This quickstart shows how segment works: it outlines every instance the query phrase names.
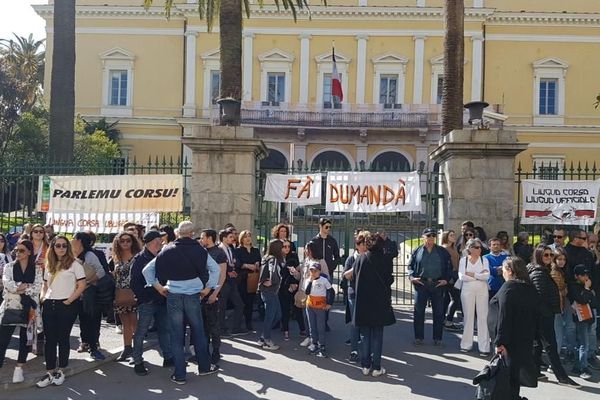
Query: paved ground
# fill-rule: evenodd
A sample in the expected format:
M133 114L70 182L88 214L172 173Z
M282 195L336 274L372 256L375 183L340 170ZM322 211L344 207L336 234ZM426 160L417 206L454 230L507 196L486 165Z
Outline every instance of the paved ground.
M464 355L458 352L458 335L445 333L445 348L434 348L429 341L424 347L415 348L412 344L411 313L407 310L397 310L398 323L385 331L384 356L383 364L389 374L384 378L363 377L359 367L348 363L345 359L349 350L343 343L347 336L342 310L333 310L332 319L333 331L328 335L330 359L321 359L308 355L306 349L298 346L297 331L293 329L294 338L288 342L282 341L278 331L274 338L283 348L274 354L258 348L254 343L255 334L224 341L222 351L224 358L221 364L222 371L216 375L200 377L195 374L197 366L190 364L188 368L188 383L180 387L168 381L169 371L160 367L162 360L155 350L147 351L145 357L150 364L150 376L136 377L131 366L124 363L109 362L68 378L63 386L43 389L33 388L0 392L1 400L70 399L203 399L235 400L268 399L315 399L319 400L348 399L404 399L417 400L430 399L459 400L474 399L474 389L470 382L472 378L486 363L474 353ZM574 378L585 386L578 390L558 386L554 377L536 389L526 389L521 393L530 399L563 400L571 398L579 400L597 399L600 392L600 373L596 373L592 382ZM431 336L431 326L428 325L427 336Z

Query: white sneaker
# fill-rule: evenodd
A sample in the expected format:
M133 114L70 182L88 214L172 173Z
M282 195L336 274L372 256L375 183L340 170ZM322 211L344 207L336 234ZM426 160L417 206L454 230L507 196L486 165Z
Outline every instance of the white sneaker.
M368 376L369 375L371 371L370 372L370 368L363 367L362 370L362 372L364 376Z
M53 378L54 378L52 383L57 386L59 386L63 384L65 380L65 375L63 371L61 370L59 370L54 373Z
M263 344L262 349L272 351L278 350L279 348L279 346L274 344L271 340L266 340L264 346Z
M40 388L44 388L50 385L54 382L54 374L51 372L47 372L36 384L36 386Z
M315 352L318 348L318 346L316 344L312 343L308 346L308 350L311 352Z
M300 344L301 347L306 347L310 345L311 343L311 339L310 337L306 337Z
M115 328L116 335L117 334L121 334L123 333L122 328L122 326L121 325L117 325Z
M13 375L12 383L20 383L24 381L24 376L22 367L15 367Z
M374 377L378 377L383 375L387 372L386 371L382 366L379 370L373 370L372 372L372 376Z

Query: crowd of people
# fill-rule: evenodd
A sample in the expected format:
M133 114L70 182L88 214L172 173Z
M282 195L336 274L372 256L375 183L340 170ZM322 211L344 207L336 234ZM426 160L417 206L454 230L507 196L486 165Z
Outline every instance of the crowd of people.
M3 289L0 310L0 368L15 328L19 333L18 361L13 374L13 383L24 381L23 367L30 351L45 357L47 373L36 383L40 387L63 384L70 354L69 339L74 322L79 319L81 343L77 352L87 352L95 361L106 358L100 347L101 318L116 323L123 338L123 350L116 361L132 361L136 375L148 375L143 346L147 333L156 330L164 368L172 368L171 380L178 384L186 383L186 362L196 362L200 376L218 372L222 338L257 333L257 345L270 352L280 349L273 337L273 328L280 327L284 341L292 340L290 322L297 324L299 344L317 357L327 358L328 321L338 285L343 293L350 350L348 362L360 364L363 374L378 377L386 373L382 360L384 328L396 322L391 302L398 245L383 232L355 231L353 251L348 252L339 281L334 281L334 273L341 263L340 247L331 233L332 219L321 218L318 223L319 232L298 251L287 224L276 225L262 255L254 243L250 230L238 232L231 223L219 231L211 229L196 230L193 223L185 220L175 229L167 225L148 229L130 222L113 238L110 257L95 246L96 237L92 231L78 232L71 238L54 234L51 226L32 225L17 238L0 234L0 265ZM568 234L561 227L544 236L542 242L534 248L527 233L519 233L513 247L506 231L488 240L483 229L466 220L459 234L451 230L443 232L438 245L438 230L429 227L422 232L423 243L412 251L407 272L414 289L414 345L424 346L426 307L432 306L433 346L443 346L443 331L462 332L459 350L465 353L473 351L476 331L478 354L485 358L496 352L510 360L512 398L519 399L519 387L548 377L543 372L554 372L560 384L579 388L564 367L572 363L571 372L584 379L591 378L590 369L599 369L597 333L598 286L600 282L600 253L597 235L576 228ZM264 320L257 332L253 323L256 309ZM542 359L542 351L548 355L549 366ZM186 360L186 348L193 357Z
M451 230L443 232L440 245L436 244L437 232L433 229L423 230L423 244L413 251L409 265L409 276L415 290L414 324L415 346L424 345L424 322L426 305L430 302L432 309L434 346L441 346L443 330L462 332L459 351L466 353L473 351L475 326L477 331L477 346L481 357L490 357L492 350L508 359L511 370L512 399L519 399L520 385L535 386L537 381L548 379L544 372L552 372L562 386L581 387L570 378L565 366L571 364L571 374L589 380L592 376L590 369L600 370L597 315L600 284L600 251L597 234L576 228L567 233L565 229L559 228L546 232L535 247L529 243L529 234L521 231L512 247L507 234L504 230L488 240L483 229L469 221L462 223L460 235ZM463 326L455 323L456 312L462 308ZM542 352L547 354L549 366L543 361Z

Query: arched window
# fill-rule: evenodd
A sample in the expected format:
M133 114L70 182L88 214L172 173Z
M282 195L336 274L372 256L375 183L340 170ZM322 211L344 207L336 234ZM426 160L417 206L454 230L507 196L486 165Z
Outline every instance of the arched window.
M406 157L399 153L394 151L388 151L378 155L371 163L371 169L377 171L383 171L406 172L411 171L411 167L409 162Z
M288 163L286 158L279 150L269 149L267 157L260 161L260 170L288 170Z
M311 169L314 170L322 169L329 170L351 170L350 163L347 157L341 153L336 151L324 151L316 156L313 160L311 164Z

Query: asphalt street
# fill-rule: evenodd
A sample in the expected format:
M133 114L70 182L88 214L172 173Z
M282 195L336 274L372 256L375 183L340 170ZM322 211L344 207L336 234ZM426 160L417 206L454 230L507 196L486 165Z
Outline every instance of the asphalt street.
M410 309L397 310L397 323L384 331L384 354L383 365L388 372L387 376L378 378L364 377L358 366L348 363L349 347L343 343L348 336L341 310L334 310L331 317L333 329L327 336L329 358L323 359L312 356L299 343L297 327L292 325L292 340L285 342L277 330L273 339L283 347L277 352L264 351L255 345L256 334L224 340L222 347L223 360L220 364L222 369L218 374L201 377L196 374L196 366L189 363L187 385L177 385L169 381L170 371L161 367L162 359L155 349L144 353L150 369L149 376L139 377L134 374L133 367L125 363L111 362L72 377L61 386L42 389L32 388L3 393L0 398L4 400L37 400L82 399L133 400L208 399L231 400L272 399L316 399L320 400L381 399L421 400L430 399L466 400L475 398L471 380L486 362L475 353L463 354L458 352L459 335L445 332L443 348L433 347L431 339L431 324L426 328L426 345L416 348L412 343L413 336ZM595 372L592 382L574 378L585 386L579 390L557 386L555 376L535 389L524 389L521 394L532 400L598 399L600 394L600 373Z

